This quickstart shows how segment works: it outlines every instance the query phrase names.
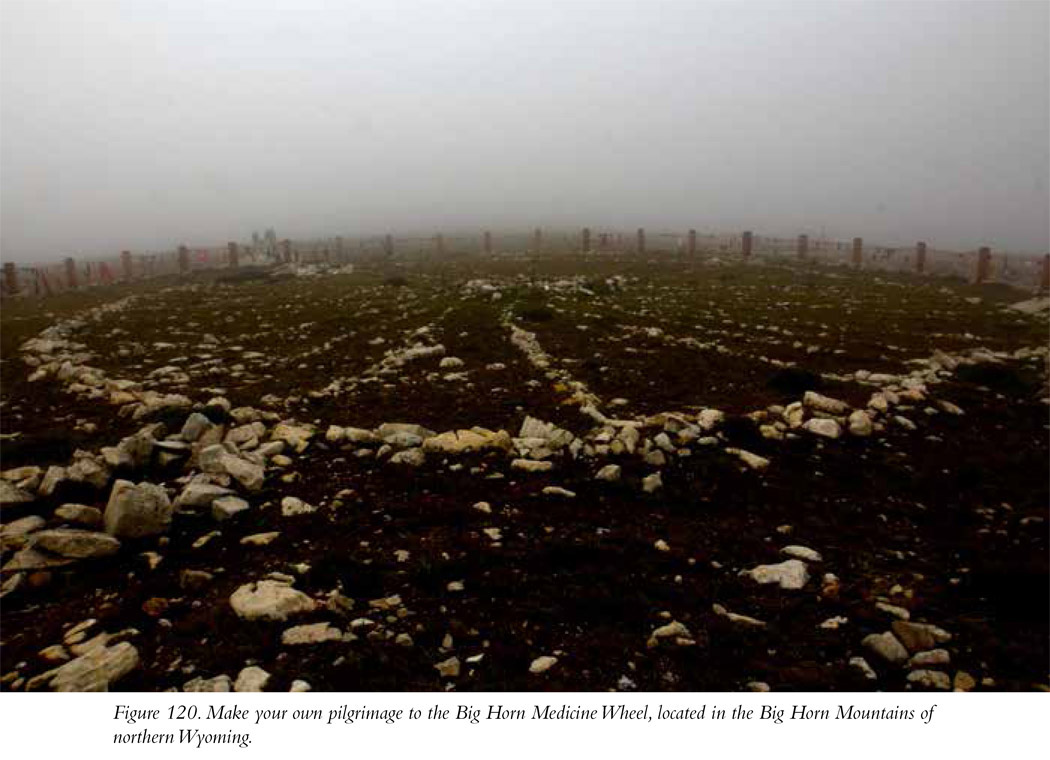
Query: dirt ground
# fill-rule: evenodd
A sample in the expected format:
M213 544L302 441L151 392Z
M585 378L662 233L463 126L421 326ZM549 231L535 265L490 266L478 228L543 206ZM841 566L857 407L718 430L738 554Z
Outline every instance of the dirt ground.
M207 513L177 512L165 536L124 540L118 553L30 574L0 602L0 669L3 689L15 689L53 666L40 655L74 624L95 618L94 631L126 631L140 663L111 689L159 691L258 665L272 675L266 689L285 690L300 679L316 690L744 690L760 682L775 690L900 690L924 686L909 675L918 667L881 661L863 641L904 617L948 631L947 662L929 666L960 685L960 670L981 690L1047 690L1050 670L1050 457L1045 354L1013 356L1019 349L1047 349L1047 321L1003 308L1028 296L1005 288L785 263L689 262L654 253L644 262L629 256L513 256L420 263L360 263L352 274L239 280L212 275L101 288L36 302L3 303L1 352L2 469L69 464L74 452L112 446L155 418L177 435L190 409L135 420L103 401L81 397L51 378L32 380L20 346L54 323L130 296L127 308L100 314L75 333L96 368L165 393L184 394L200 409L215 396L317 427L309 446L284 466L270 463L263 488L245 496L251 508L219 524ZM502 450L426 458L418 467L400 466L324 438L329 425L373 429L386 422L416 423L437 432L478 426L516 436L527 414L583 437L596 426L572 393L584 387L609 418L639 420L663 413L725 412L713 445L691 445L659 466L630 455L561 456L551 472L519 472ZM946 371L924 401L904 404L875 435L828 438L799 432L782 440L763 436L753 413L790 404L812 390L863 410L876 387L854 380L857 370L904 376L937 351L959 356L980 348L1010 357ZM274 572L295 576L294 587L321 601L335 588L354 602L350 611L324 606L288 622L244 621L228 603L233 590ZM72 502L105 509L110 490L69 483L53 495L2 507L2 523L37 514L58 528L55 507ZM789 544L818 551L801 590L758 584L740 571L785 560ZM357 634L353 639L289 647L280 637L290 626L324 621ZM164 484L175 498L186 470L153 464L118 476ZM558 376L550 376L511 341L512 327L532 333ZM376 371L388 354L417 344L445 349L387 372ZM321 507L310 515L281 516L286 495ZM740 448L769 460L765 469L749 469L730 449ZM595 471L612 462L623 467L618 482L596 480ZM242 537L272 531L280 535L266 546L242 546ZM199 588L184 582L187 568L212 574ZM675 620L688 635L650 637ZM658 469L663 487L647 493L641 481ZM454 677L434 667L454 656L461 666ZM529 671L541 655L558 661L542 674ZM712 605L765 623L754 626L719 613ZM863 656L878 677L868 678L850 659ZM371 602L397 595L389 610ZM163 557L152 570L144 551ZM574 494L543 493L551 485Z

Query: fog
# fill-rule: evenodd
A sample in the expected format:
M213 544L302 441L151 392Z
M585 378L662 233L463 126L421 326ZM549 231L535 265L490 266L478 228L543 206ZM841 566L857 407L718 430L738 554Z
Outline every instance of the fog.
M801 233L901 246L923 238L936 247L1042 252L1050 248L1050 14L1047 3L894 3L480 2L473 3L53 2L3 0L0 83L0 241L4 260L26 262L241 240L272 225L282 237L570 226Z

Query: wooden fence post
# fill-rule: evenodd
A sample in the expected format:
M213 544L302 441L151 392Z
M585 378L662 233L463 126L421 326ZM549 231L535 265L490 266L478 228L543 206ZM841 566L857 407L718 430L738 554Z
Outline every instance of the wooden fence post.
M434 239L436 252L438 257L443 257L445 253L444 237L442 233L437 233Z
M637 239L636 252L640 255L645 255L646 251L646 245L645 232L644 228L637 228Z
M860 237L854 237L852 244L852 260L853 266L858 268L862 266L863 258L863 239Z
M18 271L14 263L6 261L3 265L3 274L4 286L8 294L12 295L16 295L20 290L19 286Z
M1043 258L1041 270L1041 274L1039 288L1040 292L1045 292L1050 291L1050 253L1046 253Z
M987 281L990 273L991 275L991 250L986 246L982 246L978 251L978 265L973 276L973 280L977 285Z
M978 252L976 273L975 280L976 284L982 284L987 281L990 275L991 253L989 247L981 247Z
M78 274L75 261L72 257L67 257L64 262L65 266L66 279L68 288L74 290L78 288Z
M386 234L384 240L383 246L385 254L389 257L393 256L394 252L394 244L392 234Z
M37 288L37 293L51 296L53 293L47 274L46 269L40 268L34 268L34 272L36 276Z
M581 233L581 251L584 253L590 253L590 227L583 227Z
M336 259L339 264L345 263L344 241L342 236L337 236L335 245L336 247Z
M130 251L124 250L121 254L122 269L125 281L130 281L133 276L133 271L131 255Z
M540 251L542 248L542 231L540 227L535 227L533 234L533 251L536 252Z
M291 242L289 239L283 239L281 243L284 261L286 263L291 263L292 259L292 255Z
M235 268L239 266L239 248L237 242L228 242L228 260L229 266Z
M184 245L180 245L178 248L178 265L180 274L184 275L189 272L189 255L188 248Z
M742 255L745 260L749 259L752 253L753 237L753 233L750 231L745 231L742 233L741 244Z
M492 243L491 232L486 229L483 233L483 250L486 255L492 255Z
M916 245L916 272L921 274L925 273L927 252L927 244L920 240Z
M697 233L695 229L690 229L688 232L688 255L691 257L695 257L697 248L696 246L697 238Z
M808 235L804 234L799 234L797 241L797 256L801 261L807 257L808 249Z

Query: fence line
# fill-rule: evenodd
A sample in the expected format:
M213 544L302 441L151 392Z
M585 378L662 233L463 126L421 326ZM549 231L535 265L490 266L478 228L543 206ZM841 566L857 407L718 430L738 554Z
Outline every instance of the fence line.
M996 282L1047 292L1050 288L1050 256L994 255L988 246L973 252L935 250L921 240L911 247L866 246L859 236L848 243L800 234L796 239L757 235L748 230L736 235L712 234L698 235L697 231L649 231L638 227L632 236L621 230L595 230L584 226L578 233L546 234L539 226L530 233L505 233L499 241L487 228L474 235L395 236L391 234L360 238L350 245L344 237L296 242L253 236L252 246L232 241L223 246L197 247L180 246L174 251L138 254L125 250L119 256L95 261L77 261L69 256L62 263L32 266L3 263L2 296L45 296L80 288L173 275L188 275L196 271L237 268L242 265L317 264L340 265L372 257L416 256L442 259L465 248L490 256L501 250L511 253L576 252L587 254L626 253L647 256L670 252L692 259L731 256L749 260L754 256L795 258L800 261L847 266L857 269L967 278L978 284Z

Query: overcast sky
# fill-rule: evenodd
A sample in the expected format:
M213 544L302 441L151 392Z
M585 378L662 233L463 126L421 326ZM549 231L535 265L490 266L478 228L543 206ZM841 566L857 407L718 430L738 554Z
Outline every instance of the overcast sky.
M1 0L0 234L3 258L20 262L242 240L271 224L282 237L547 225L733 231L750 227L760 234L861 235L873 243L906 244L925 238L932 246L1044 252L1050 245L1050 6L1045 2L702 3L698 2L329 2L62 2Z

